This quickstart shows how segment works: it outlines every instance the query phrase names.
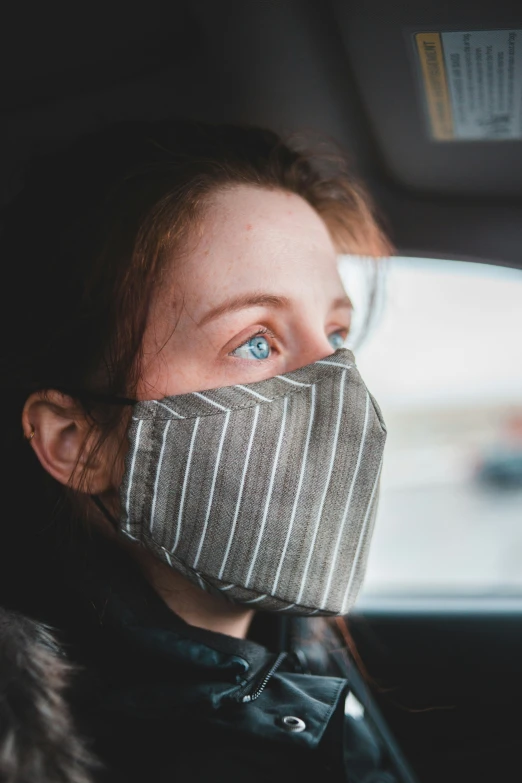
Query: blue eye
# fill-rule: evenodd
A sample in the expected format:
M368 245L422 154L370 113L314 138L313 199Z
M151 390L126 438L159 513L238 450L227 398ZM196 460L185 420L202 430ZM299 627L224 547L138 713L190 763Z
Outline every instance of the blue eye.
M261 334L257 334L252 337L246 342L231 352L231 355L240 358L262 360L269 358L271 351L271 346L267 339Z
M344 338L340 332L334 332L327 337L332 347L336 350L343 347L345 342Z

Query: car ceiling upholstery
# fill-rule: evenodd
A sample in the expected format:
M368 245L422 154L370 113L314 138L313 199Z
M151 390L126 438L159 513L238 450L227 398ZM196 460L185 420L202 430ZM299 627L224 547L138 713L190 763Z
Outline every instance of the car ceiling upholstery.
M17 189L24 162L35 143L42 139L67 138L114 121L180 115L211 121L247 122L270 126L286 135L301 132L335 142L346 151L355 170L365 178L400 254L480 260L522 267L522 141L440 143L431 140L426 127L411 50L413 31L522 28L522 5L511 0L464 2L371 0L153 0L141 5L97 1L72 3L62 2L4 5L1 12L0 53L1 77L0 172L3 202Z

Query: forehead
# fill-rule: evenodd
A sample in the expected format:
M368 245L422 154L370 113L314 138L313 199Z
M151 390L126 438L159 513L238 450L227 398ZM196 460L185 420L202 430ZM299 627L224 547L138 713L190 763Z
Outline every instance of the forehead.
M157 288L151 313L152 320L164 320L171 325L173 315L179 329L182 319L193 326L202 322L211 310L218 308L227 300L268 294L287 300L293 312L301 317L327 308L330 302L343 296L345 291L337 269L337 253L325 224L316 211L301 197L281 191L240 185L214 194L203 214L194 237L188 243L183 253L176 255L165 269L161 285Z
M203 235L213 239L215 249L221 242L251 245L253 239L268 245L275 243L275 250L282 241L319 250L324 252L335 253L330 235L322 219L309 203L297 194L280 190L248 186L236 186L217 192L212 196L204 219L205 231Z
M300 196L282 191L246 186L238 186L214 194L202 218L197 238L189 247L181 262L173 264L172 275L176 285L182 285L185 296L200 298L207 296L210 288L213 296L219 292L228 296L232 288L278 286L287 289L299 280L317 279L336 270L337 254L325 224L316 211Z

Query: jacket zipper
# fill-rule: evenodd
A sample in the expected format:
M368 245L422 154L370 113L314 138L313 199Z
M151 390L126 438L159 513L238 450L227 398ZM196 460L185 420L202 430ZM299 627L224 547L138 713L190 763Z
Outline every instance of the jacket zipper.
M270 679L280 666L287 656L287 652L281 652L273 663L259 681L257 687L249 694L240 693L238 696L238 700L244 703L250 702L256 700L264 690Z

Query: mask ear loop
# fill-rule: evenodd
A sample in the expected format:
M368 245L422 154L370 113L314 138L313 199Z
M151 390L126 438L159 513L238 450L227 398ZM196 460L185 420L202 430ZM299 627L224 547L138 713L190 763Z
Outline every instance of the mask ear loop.
M114 516L105 505L97 495L92 494L90 497L93 502L98 509L102 514L109 522L115 531L115 532L119 532L118 522Z
M60 387L60 389L63 393L75 398L80 399L85 398L96 402L105 403L110 405L123 406L134 406L140 401L132 398L95 391L88 391L65 387Z

